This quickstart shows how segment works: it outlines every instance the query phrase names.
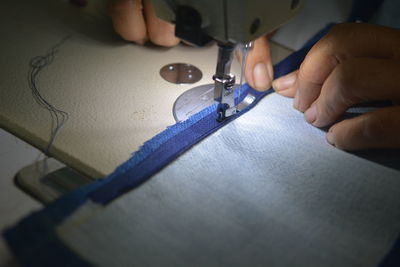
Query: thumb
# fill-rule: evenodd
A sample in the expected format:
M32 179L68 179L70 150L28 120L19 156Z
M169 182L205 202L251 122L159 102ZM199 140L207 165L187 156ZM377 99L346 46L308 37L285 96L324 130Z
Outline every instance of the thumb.
M400 107L389 107L365 114L355 118L342 121L332 126L327 135L328 142L342 150L353 151L378 148L400 148Z
M254 48L250 52L246 59L245 76L246 80L249 84L253 88L260 91L264 91L270 88L271 86L273 74L273 70L270 52L269 47L269 42L266 36L264 36L254 41Z

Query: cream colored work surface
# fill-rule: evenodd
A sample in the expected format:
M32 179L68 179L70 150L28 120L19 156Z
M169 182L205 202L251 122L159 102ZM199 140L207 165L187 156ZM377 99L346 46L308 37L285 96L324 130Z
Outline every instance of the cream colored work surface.
M40 73L38 87L43 96L56 107L69 113L70 117L67 123L58 136L51 150L51 155L81 172L93 177L101 177L111 172L119 165L128 159L144 142L174 123L172 108L175 99L186 90L198 85L210 83L216 65L216 46L198 49L182 46L171 49L138 46L121 41L119 37L114 34L104 6L90 6L84 10L70 6L67 1L42 0L38 1L22 0L20 1L6 1L1 4L0 26L2 35L0 55L1 69L0 90L0 126L39 148L44 149L49 140L50 122L50 114L34 101L27 79L30 59L35 56L43 55L54 45L67 36L71 36L60 48L53 63ZM166 82L159 75L159 69L166 64L176 62L192 63L203 71L203 80L193 85L177 85ZM280 58L289 52L280 48L274 48ZM237 62L233 69L239 70Z

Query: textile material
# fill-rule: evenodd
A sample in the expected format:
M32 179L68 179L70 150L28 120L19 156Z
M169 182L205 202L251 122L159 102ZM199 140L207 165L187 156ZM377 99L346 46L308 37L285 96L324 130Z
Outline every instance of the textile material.
M105 184L89 196L93 201L105 204L119 196L130 189L136 187L148 179L181 154L212 133L244 114L258 103L264 97L272 92L272 89L265 92L258 92L245 85L240 96L245 97L246 93L251 93L256 96L256 100L244 110L237 114L221 122L217 122L216 104L193 116L183 123L178 123L149 141L134 155L134 157L120 167L113 173ZM303 60L310 48L323 36L330 30L333 24L329 24L305 45L303 49L295 53L275 66L274 69L275 77L279 77L292 71L296 70Z
M268 143L268 152L262 149L265 139L251 133L250 128L256 132L259 124L247 125L248 132L241 132L253 137L254 143L238 144L230 136L237 126L248 114L224 128L213 120L215 107L210 107L187 122L173 126L150 141L129 161L104 180L65 196L42 211L32 215L7 232L5 236L14 252L23 264L31 266L89 266L91 262L100 265L114 265L116 259L122 264L146 263L160 265L161 262L153 262L155 255L167 265L177 266L198 260L200 266L207 262L211 265L227 264L240 266L255 262L254 266L267 262L276 266L299 263L351 266L375 266L382 258L398 234L399 202L397 189L399 173L391 169L369 163L358 158L338 151L326 144L320 131L308 125L311 136L304 136L310 140L303 145L304 138L296 139L304 133L285 140L298 140L296 144L287 145L285 150L279 142ZM208 141L219 137L219 132L228 131L223 143L225 148L236 149L226 157L227 150L215 150L215 144L205 150L219 153L215 158L203 157L199 164L202 170L226 170L212 180L201 183L200 171L183 172L180 164L206 147ZM303 49L275 67L276 75L280 76L297 68L314 42L329 30L331 24ZM238 175L248 175L244 169L226 167L244 158L248 166L254 166L254 180L233 181L229 179ZM222 129L196 146L137 190L124 193L141 184L181 154L210 134L218 129ZM197 203L201 206L187 206L200 213L177 214L169 212L178 210L186 203ZM311 157L303 157L291 152L311 149L316 145L328 154L311 152ZM282 164L288 155L297 155L291 161L299 172L288 172ZM190 140L181 140L178 135L194 129L196 124L203 124ZM176 182L197 175L197 179L175 184L188 185L180 193L171 189ZM170 190L180 199L169 198L172 203L163 203L163 190ZM120 217L125 220L116 220L120 227L102 227L105 220ZM97 254L86 242L111 252L109 258L101 258L107 253ZM122 253L106 246L110 244L132 246ZM333 162L311 172L314 162ZM192 252L198 251L205 248L205 256L200 257ZM234 218L238 225L230 227L228 218ZM143 208L142 212L128 216L135 208ZM263 94L257 93L257 102L271 92ZM128 232L139 239L126 239ZM192 235L192 229L198 229L201 235ZM132 248L137 248L138 253L132 258ZM185 163L196 162L196 156ZM265 162L269 162L265 168L258 168ZM157 182L169 180L160 187ZM358 175L354 175L354 167L358 168ZM221 255L211 249L221 249ZM246 113L242 112L227 123ZM165 227L153 228L149 226L162 226L165 221ZM289 124L291 131L299 130ZM210 212L221 215L213 218ZM282 97L276 100L282 106ZM173 235L162 236L165 231ZM219 242L218 233L224 236ZM210 163L220 163L211 168ZM273 119L262 113L263 118ZM155 157L159 152L164 158ZM237 238L230 234L240 233ZM385 179L376 179L383 174ZM153 205L151 209L144 208L148 205ZM171 142L175 138L181 142ZM167 192L164 196L174 196Z
M161 266L213 266L224 265L237 266L260 265L285 266L292 265L323 266L376 266L388 250L398 232L399 208L399 173L391 169L367 162L357 157L337 150L326 143L323 132L305 123L302 115L291 108L291 100L271 94L249 113L234 121L197 145L136 190L120 196L106 206L88 201L88 195L98 190L107 180L82 189L61 199L41 212L25 220L7 236L20 259L28 266L79 266L97 265L102 266Z
M83 266L88 265L61 242L55 232L54 228L74 212L88 200L88 196L93 194L105 184L113 181L136 164L152 153L157 149L159 144L165 142L177 132L191 126L190 122L194 122L210 112L211 107L197 116L193 116L191 120L171 127L145 144L139 152L137 152L133 158L121 166L112 174L104 180L100 180L63 197L48 206L43 210L29 216L17 224L15 227L4 232L4 235L11 249L22 264L29 266L62 266L61 264L79 266ZM313 44L321 38L333 25L329 25L316 35L304 48L290 56L275 67L275 74L277 77L285 74L297 68ZM136 185L138 185L145 180L136 181ZM132 183L127 184L132 188ZM65 257L67 260L60 262ZM129 187L121 191L126 191ZM118 187L122 184L117 183ZM77 265L78 261L81 265Z
M199 143L138 188L120 196L106 205L89 202L57 227L59 238L88 261L98 266L331 266L377 266L391 246L400 230L400 172L368 161L330 146L325 139L325 132L304 122L303 114L292 108L292 100L275 94L270 94L250 111Z

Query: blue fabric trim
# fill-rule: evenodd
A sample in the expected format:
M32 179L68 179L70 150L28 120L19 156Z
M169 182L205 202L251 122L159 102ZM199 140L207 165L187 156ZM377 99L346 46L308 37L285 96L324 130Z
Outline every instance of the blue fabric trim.
M80 188L73 192L66 195L47 206L43 210L34 213L24 219L11 229L6 230L3 234L5 239L14 255L22 266L41 266L45 267L58 266L62 267L72 266L83 267L92 266L69 249L64 244L58 237L55 230L56 226L62 222L67 217L87 201L87 195L101 185L104 181L99 181Z
M95 202L105 204L121 195L123 193L138 186L144 182L191 147L199 142L209 135L243 114L252 107L255 103L239 114L231 117L222 122L217 122L216 104L204 111L196 115L202 118L198 120L189 120L183 123L191 126L178 132L174 132L175 135L171 138L164 137L170 134L168 129L145 144L142 149L147 151L156 147L158 148L147 154L146 159L141 159L141 153L137 154L139 157L134 157L113 174L113 178L106 184L88 196ZM252 90L247 85L243 92L246 93ZM167 140L161 143L160 139ZM272 92L269 89L268 93Z
M106 203L128 190L146 181L149 177L181 154L195 144L187 140L180 140L182 135L193 134L196 143L206 136L219 129L245 112L244 110L237 116L221 123L216 122L216 106L214 105L193 116L189 120L170 127L163 132L144 144L142 148L129 160L118 168L105 179L92 183L64 196L47 206L43 210L33 213L10 229L6 230L3 234L11 250L23 266L36 266L40 267L55 266L61 267L76 266L91 266L91 264L85 261L67 247L58 237L56 231L57 226L87 201L89 196L101 203ZM305 47L290 56L275 66L275 77L279 77L297 69L313 44L329 31L332 26L332 23L316 35ZM158 153L162 155L164 162L155 168L151 167L149 163ZM272 92L271 90L263 93L257 92L245 85L241 90L250 90L257 96L257 102L264 96ZM137 170L139 165L149 171L148 175L136 176L133 170ZM176 143L182 143L184 148L175 149ZM209 128L200 127L201 132L197 131L202 124ZM108 186L112 186L112 191L107 190ZM244 91L240 94L244 97ZM246 110L251 109L255 104Z

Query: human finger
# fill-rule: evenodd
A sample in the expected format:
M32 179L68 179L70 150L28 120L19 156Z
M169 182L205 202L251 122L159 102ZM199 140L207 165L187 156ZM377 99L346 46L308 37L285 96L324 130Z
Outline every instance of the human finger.
M363 57L386 58L400 58L400 52L399 48L400 40L400 35L398 30L375 25L361 24L342 24L333 28L330 33L319 41L309 52L300 68L296 84L297 90L294 102L294 107L303 112L310 107L310 106L317 98L324 82L337 65L341 64L350 58Z
M144 6L148 36L153 43L161 46L170 47L177 45L180 41L175 35L175 26L172 24L162 20L156 16L154 9L152 5L151 0L144 0Z
M254 41L254 47L249 53L246 60L245 75L246 80L250 86L259 91L264 91L270 88L271 86L273 74L273 70L270 52L269 47L269 42L266 36L263 36Z
M397 78L400 71L400 60L395 60L368 58L355 58L346 61L336 67L326 80L322 87L321 93L318 98L305 113L305 117L307 121L317 127L324 127L332 123L351 106L362 103L383 100L400 100L400 78Z
M143 8L142 4L142 0L112 0L110 7L110 11L113 24L115 31L124 39L128 41L132 41L140 44L144 44L147 40L147 31L145 21L142 10Z
M384 108L373 112L367 113L355 118L342 121L331 127L327 135L328 142L340 149L350 151L357 151L369 149L384 148L400 148L400 107L394 107Z
M287 97L294 97L296 92L296 88L294 85L297 79L298 74L298 70L297 70L277 79L272 82L272 86L275 91L280 94Z

